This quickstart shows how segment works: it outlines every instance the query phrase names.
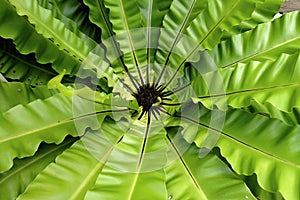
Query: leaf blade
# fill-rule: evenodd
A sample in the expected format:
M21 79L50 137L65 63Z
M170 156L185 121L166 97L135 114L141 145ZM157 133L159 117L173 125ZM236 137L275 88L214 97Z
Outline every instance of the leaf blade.
M15 9L6 1L1 1L1 13L0 17L3 22L0 29L0 35L4 38L13 40L19 52L23 54L35 53L35 56L38 62L43 64L48 63L52 63L54 69L59 72L63 70L61 66L69 66L68 73L73 74L76 69L79 65L78 61L71 57L69 55L66 51L62 50L58 50L56 45L55 45L49 40L38 34L32 26L23 18L17 15ZM11 26L12 22L15 26ZM11 19L8 21L4 19Z
M78 136L83 134L86 128L90 127L90 128L94 129L98 127L98 121L108 113L112 112L110 106L99 106L96 110L92 110L86 105L90 105L87 100L80 99L76 100L76 103L72 103L72 98L57 94L47 99L34 101L27 105L19 105L9 110L1 115L0 141L1 147L1 156L4 162L1 162L1 172L8 170L12 165L12 159L16 157L20 158L32 155L36 150L39 144L43 141L50 143L60 143L64 139L66 135ZM49 114L50 115L45 115L41 110ZM98 108L100 112L95 112ZM23 118L17 117L21 115ZM96 119L99 115L100 119Z
M239 64L235 67L221 69L203 74L198 74L198 77L192 80L192 86L195 92L199 96L198 100L203 103L207 108L212 108L212 103L221 108L225 98L227 104L235 108L242 108L250 106L261 108L261 112L271 113L278 118L284 120L284 116L280 117L281 113L275 113L279 111L289 114L294 122L297 118L296 111L293 116L293 110L300 106L298 97L299 89L299 79L300 71L299 64L300 58L298 53L291 55L283 54L275 61L269 61L261 62L253 61L247 64ZM217 84L216 80L222 79L221 85L225 90L217 92L210 91L210 87ZM281 100L287 96L292 97L284 101ZM200 65L195 68L201 68L203 65Z
M199 149L193 144L184 152L180 152L175 145L172 145L171 154L177 154L178 159L171 165L167 167L166 171L168 176L166 184L169 194L172 198L179 199L216 199L220 197L220 195L225 199L241 199L245 198L250 199L255 199L249 190L245 185L242 179L228 169L228 167L217 158L217 156L211 153L203 158L199 158ZM169 136L169 141L173 144L173 139ZM179 184L183 182L186 184ZM189 143L184 145L190 145Z
M133 121L129 126L131 128L125 132L123 137L112 152L105 165L98 177L94 187L86 193L86 198L93 199L109 199L113 198L132 199L140 199L142 194L147 194L156 199L166 199L165 180L165 173L162 167L166 161L166 144L164 140L164 131L160 123L150 127L154 131L150 131L148 137L145 136L141 137L141 134L146 131L141 122L137 121ZM117 188L116 183L120 183ZM146 144L143 146L146 138Z
M54 161L56 157L69 147L75 140L71 138L69 138L59 145L53 145L55 144L47 145L44 144L40 146L38 150L33 157L26 158L18 160L18 159L14 161L14 167L10 170L0 175L0 186L1 197L5 199L15 199L25 190L29 183L33 181L36 176L47 166Z
M274 21L259 25L254 29L248 32L231 37L230 39L219 44L220 45L208 53L212 56L216 63L217 67L223 68L228 67L235 66L239 63L247 63L251 61L255 61L274 60L282 53L292 54L298 52L298 44L300 40L298 32L299 27L297 26L299 19L300 12L295 12L286 14L282 17L274 20ZM247 42L251 38L251 43ZM233 45L235 44L241 44L239 45Z
M105 120L102 125L101 131L90 131L82 138L56 159L56 163L49 165L29 186L25 192L18 198L23 199L42 197L46 198L50 196L54 199L83 199L87 190L94 185L95 179L100 172L110 152L114 147L114 145L122 135L122 131L110 120ZM71 186L68 179L73 179ZM55 184L58 180L61 184ZM62 174L65 176L58 176L58 174ZM40 185L44 185L41 189ZM68 191L64 190L68 187Z
M234 110L230 110L226 113L226 117L224 127L222 130L216 129L209 127L210 115L210 111L202 108L201 123L198 124L203 128L198 134L198 136L195 140L196 144L200 146L203 141L203 135L207 134L208 128L220 136L216 146L220 147L221 153L229 162L235 171L240 174L247 175L257 174L259 183L262 188L266 190L275 192L279 191L283 194L284 198L291 199L296 199L300 198L296 188L300 187L299 186L296 178L300 176L300 165L299 156L300 150L297 144L299 140L299 127L293 127L287 126L277 120L271 119L267 119L261 116L255 116L244 111ZM290 186L286 186L287 181L292 182L294 189L291 190ZM239 125L243 123L243 127ZM281 174L289 174L284 176Z

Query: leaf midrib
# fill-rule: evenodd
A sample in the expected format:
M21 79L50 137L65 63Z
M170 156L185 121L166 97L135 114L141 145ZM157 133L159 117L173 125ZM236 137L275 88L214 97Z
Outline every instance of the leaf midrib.
M76 190L70 198L70 200L76 200L79 195L80 197L80 193L84 190L85 185L87 185L91 180L94 176L96 176L101 169L104 165L108 159L111 153L116 146L116 144L123 136L122 134L110 148L107 152L101 159L96 161L97 163L86 177L86 178L82 180L81 184L78 186Z
M7 51L3 51L3 53L9 55L7 56L11 57L16 60L22 63L24 63L24 64L36 69L37 70L44 72L51 75L56 75L55 73L48 71L47 70L37 66L25 60L21 59L21 58L14 55Z
M196 179L193 175L188 166L184 160L184 159L181 155L173 142L171 138L168 135L166 136L168 141L170 142L171 146L180 160L180 162L185 170L186 170L185 172L187 173L188 177L190 177L191 180L194 184L198 191L202 196L205 199L203 200L208 200L208 199L204 192L201 188L196 180Z
M141 85L144 85L144 81L142 77L142 75L139 68L140 65L139 65L136 53L135 54L135 49L133 43L133 41L131 35L129 31L129 28L126 15L125 12L123 4L123 1L121 0L119 0L120 8L121 8L121 12L123 20L125 26L125 30L128 37L130 47L132 56L133 56L135 66L137 70L141 83Z
M71 140L66 143L62 145L58 146L54 148L49 151L48 151L43 154L36 157L34 158L37 158L33 160L28 162L21 166L16 170L12 173L0 180L0 185L8 179L24 169L33 164L39 161L40 160L44 159L44 157L46 157L59 149L64 147L71 143L72 142L74 141Z
M181 25L179 30L174 41L173 42L169 52L166 58L165 65L167 65L169 61L169 59L171 55L173 52L173 50L179 39L179 37L183 31L183 30L186 25L187 21L190 16L195 5L195 1L197 0L193 0L192 4L188 11L188 12L185 16L185 18L182 24Z
M110 22L108 18L107 17L104 12L105 6L101 4L100 0L97 0L97 7L99 11L99 12L104 20L104 22L105 26L109 33L109 35L111 38L111 39L113 46L114 51L116 52L118 56L118 60L120 61L122 66L126 73L128 70L128 69L123 59L121 50L120 50L116 40L115 41L115 36L111 26L110 27ZM103 37L102 39L104 39Z
M260 149L246 143L223 132L222 135L224 137L226 137L240 144L241 144L247 148L248 148L255 151L268 157L272 157L270 158L277 160L282 163L286 165L288 165L294 167L298 169L300 169L300 165L294 163L290 161L277 156L275 156L272 154Z
M298 87L300 84L300 82L295 82L297 83L287 84L279 85L267 87L259 88L250 89L235 91L221 94L217 94L202 96L197 97L200 99L213 98L217 97L228 96L244 93L260 92L265 91L269 91L278 89L294 87Z
M57 121L51 124L29 131L16 135L2 139L0 140L0 144L3 143L14 140L27 136L33 134L37 132L46 131L44 130L50 129L56 126L59 126L64 125L68 123L72 123L74 119L82 119L92 116L90 115L95 115L102 114L107 112L111 112L114 110L109 110L105 111L101 111L101 113L88 113L81 116L78 116L74 118L65 119L58 122Z
M119 59L123 59L121 57L122 53L121 53L115 40L114 33L111 26L109 26L109 19L107 19L106 15L104 13L104 9L105 9L101 3L100 4L100 0L97 0L97 7L101 15L104 20L107 31L108 29L109 35L112 39L113 46L115 51L117 52L118 56ZM121 63L123 64L122 60Z
M277 48L281 48L280 47L285 45L289 43L291 43L300 39L300 35L299 37L294 38L278 44L276 45L261 51L259 51L253 54L240 59L233 62L225 65L226 66L222 66L219 68L224 68L231 67L237 64L242 62L244 63L248 60L252 59L267 52L269 52Z
M229 12L226 12L215 25L196 46L187 56L182 62L180 65L181 66L188 58L192 56L195 52L204 42L219 26L226 18L233 9L237 6L240 1L241 0L237 0L235 4L233 4L233 6L227 11Z
M273 159L277 160L282 163L286 165L287 165L300 169L300 165L294 163L290 161L274 155L267 152L263 150L248 144L226 133L220 130L210 127L207 125L203 123L199 122L196 121L187 117L181 116L181 118L189 121L199 125L205 128L213 131L220 134L224 137L229 139L250 149L256 151L261 154L265 156L270 157Z
M19 3L19 1L11 0L13 1L15 5L19 5L18 9L19 8L22 7L22 11L21 13L19 9L19 11L20 15L23 11L24 14L22 15L30 16L31 16L31 18L35 20L35 23L34 22L32 19L31 22L35 24L38 24L43 27L46 31L50 33L59 41L66 47L74 53L79 59L80 62L83 62L81 61L80 60L85 60L86 58L86 56L79 51L78 51L71 46L57 35L53 30L46 26L46 24L41 21L39 20L41 19L36 18L35 15L31 15L30 13L24 5ZM74 35L78 38L73 32L70 32ZM56 19L54 18L53 18L54 20ZM38 7L40 7L39 5ZM30 18L29 19L30 21Z
M106 28L109 32L109 35L112 37L114 35L112 30L110 26L109 25L109 21L104 13L103 9L104 9L101 3L100 4L100 0L97 0L97 7L100 12L101 15L105 22L104 25L105 23Z

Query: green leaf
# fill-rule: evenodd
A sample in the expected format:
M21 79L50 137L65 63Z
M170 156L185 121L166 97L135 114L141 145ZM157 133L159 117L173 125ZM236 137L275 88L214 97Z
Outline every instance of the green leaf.
M79 62L69 55L68 51L63 50L59 50L57 46L52 42L48 39L37 33L33 26L23 17L18 16L14 8L6 1L0 1L0 20L2 21L0 29L0 36L7 39L13 39L14 42L19 52L23 54L35 53L35 56L38 62L43 64L48 63L52 63L52 67L59 72L67 66L68 68L68 73L75 73L80 64ZM11 25L14 24L14 26Z
M153 27L161 27L162 25L163 20L166 14L169 10L170 9L170 5L175 3L175 1L171 1L169 0L165 1L153 0L148 1L146 0L140 0L142 1L138 1L137 3L140 9L141 14L143 17L143 23L144 27L150 28ZM157 42L158 37L153 37L155 42Z
M136 1L123 1L125 0L114 1L104 0L104 4L109 10L109 14L110 20L113 25L112 28L115 34L116 34L115 39L120 44L120 48L124 56L124 62L126 66L125 71L131 70L131 74L143 85L145 77L142 76L141 69L146 63L146 49L145 51L146 43L145 37L142 29L138 29L142 27L141 21L142 19ZM117 59L120 55L117 55Z
M263 103L259 103L256 101L251 101L251 105L244 109L252 113L260 114L265 116L274 118L279 119L288 125L292 126L299 125L300 125L300 107L298 106L294 106L290 112L285 112L280 110L275 106L268 102Z
M11 40L6 40L0 37L0 72L7 78L24 82L29 83L33 85L43 85L53 76L57 73L52 69L50 65L44 65L37 63L33 55L28 55L26 56L19 53L15 48Z
M102 32L101 37L103 42L105 43L105 39L106 40L114 35L114 33L112 29L112 25L109 19L109 14L108 16L109 11L104 5L104 1L82 0L88 6L90 11L89 14L90 20L96 25L101 28Z
M80 69L77 73L77 76L84 78L92 79L94 84L98 84L102 86L101 83L101 78L105 78L107 82L108 87L111 87L116 86L117 83L119 83L119 75L115 74L115 69L111 67L110 63L108 61L103 53L103 49L99 46L98 46L92 51L91 51L86 59L82 64Z
M57 0L38 0L39 4L43 7L52 11L53 16L57 18L62 20L67 27L73 32L75 32L79 37L80 35L79 31L87 35L91 38L98 43L101 41L101 30L96 26L90 22L89 18L88 7L87 7L83 4L82 0L63 0L65 1Z
M33 0L22 2L15 0L11 0L12 4L17 7L17 11L19 15L24 15L28 16L29 21L35 25L35 29L45 37L50 39L57 45L60 50L66 50L69 54L75 58L80 62L84 61L81 71L76 75L80 77L85 78L88 76L82 71L90 69L98 69L99 73L97 74L97 78L107 77L109 81L109 87L115 82L115 79L111 81L112 73L110 69L110 74L105 72L109 65L105 62L104 57L104 50L100 47L98 47L96 43L90 40L87 40L84 35L80 34L81 37L79 37L73 32L66 28L65 24L58 19L53 17L51 11L44 8L38 5L38 3ZM91 60L95 60L95 56L101 57L101 62L97 63L92 62ZM64 66L68 74L70 70L75 70L77 69L72 69L68 66ZM93 77L93 70L91 70L88 75Z
M268 191L277 192L282 193L283 197L287 199L300 199L298 190L299 186L300 171L299 168L300 164L299 157L300 153L299 142L299 127L291 127L284 124L277 120L272 119L268 119L264 117L251 114L244 111L234 110L227 110L224 127L221 131L208 126L211 120L210 111L203 108L201 111L200 123L194 121L194 123L198 123L201 128L195 141L200 147L209 129L219 135L219 139L215 145L221 148L221 153L228 161L236 172L240 174L247 175L257 174L259 186Z
M120 50L119 45L116 40L114 36L115 34L110 21L109 16L109 9L105 8L104 1L84 0L82 1L88 6L90 11L89 14L90 20L96 25L101 28L101 34L102 42L106 47L106 56L111 63L113 68L116 73L123 73L122 71L126 69L127 68L125 65L123 58L122 53Z
M16 199L19 194L23 193L28 184L33 181L36 176L47 166L54 161L56 157L68 148L69 148L71 144L75 141L74 138L67 138L64 142L59 145L51 144L41 144L38 150L33 157L26 158L22 159L18 159L14 160L14 165L12 169L0 175L0 191L2 199Z
M253 193L258 199L269 200L284 200L284 199L281 194L277 192L278 193L267 192L269 191L264 190L258 185L257 181L257 177L255 174L249 177L246 177L245 180L246 183Z
M36 179L32 182L23 194L18 199L26 199L47 198L51 197L51 199L83 199L87 190L93 186L99 173L100 173L107 158L116 144L122 136L122 132L119 127L111 120L104 120L100 131L89 131L80 140L75 143L66 151L56 158L55 163L50 164L43 172L38 175ZM70 180L72 180L72 184L70 184ZM59 174L62 176L57 176Z
M158 41L160 37L160 27L162 26L163 20L166 14L169 10L172 1L168 0L167 1L153 0L147 1L149 0L139 0L141 1L137 1L139 8L140 6L140 11L142 15L142 18L143 26L146 30L146 38L147 42L146 46L147 52L146 51L147 57L147 70L148 76L147 74L146 79L149 79L150 70L151 64L155 63L154 62L155 56L158 46Z
M248 0L247 1L233 0L228 1L224 3L218 0L208 1L208 7L196 17L183 31L184 36L181 36L181 40L177 43L174 48L171 48L170 52L175 52L169 57L163 54L157 57L170 59L170 63L172 67L179 69L183 66L186 61L195 62L199 60L198 50L211 49L221 40L222 32L229 30L235 25L239 24L242 20L250 17L254 9L255 9L256 3L263 0L258 1ZM175 38L169 32L166 37ZM247 7L247 11L240 8ZM173 43L167 42L168 46ZM169 49L164 47L161 49Z
M46 86L42 86L32 87L28 84L21 83L15 82L0 82L0 93L3 95L0 95L0 112L4 112L15 106L19 104L23 104L24 105L29 103L37 99L45 99L57 93L53 90L49 90Z
M2 172L9 169L12 165L12 159L17 157L20 158L33 155L42 141L49 143L60 143L66 135L79 136L83 134L87 127L94 129L99 127L98 121L112 110L109 106L99 106L92 108L87 100L73 97L73 103L71 98L58 94L44 100L37 100L32 102L27 105L19 105L12 108L0 116L0 145L1 149L0 154L3 162L0 163L0 171Z
M65 69L62 73L51 79L48 83L48 88L51 89L56 89L64 95L70 97L74 96L82 98L92 102L96 102L102 105L112 106L113 105L119 107L123 107L127 108L136 109L136 101L132 101L128 102L128 101L118 94L113 94L111 93L107 94L103 92L99 92L96 88L92 88L87 86L83 84L77 83L74 85L65 86L65 85L61 83L65 74Z
M127 31L131 30L129 29L140 28L141 26L141 15L139 11L139 9L135 1L128 1L126 2L122 0L116 1L114 1L104 0L104 5L110 10L109 14L110 20L111 21L113 25L112 27L115 33L117 34L125 30L126 34L130 34ZM128 42L132 42L130 38L130 35L128 35ZM130 46L133 43L129 43ZM121 47L122 49L122 45L121 43Z
M165 177L164 169L149 172L141 173L126 173L118 171L112 168L107 167L101 174L93 189L87 193L85 199L97 199L101 198L106 199L110 198L129 199L136 200L146 196L157 199L166 199L167 197L164 181ZM117 182L121 182L122 185L116 185ZM104 183L100 184L102 180Z
M197 16L205 9L207 5L207 1L193 0L184 1L182 0L173 1L167 14L164 18L159 40L159 44L157 50L156 58L159 63L165 65L169 64L173 67L178 66L181 60L183 55L185 55L185 50L188 45L178 46L178 41L182 40L186 41L186 38L182 35L184 31Z
M251 15L256 7L256 3L262 2L265 0L231 0L224 3L218 0L209 1L208 10L206 10L195 19L187 29L185 33L186 34L191 37L197 42L197 46L201 48L208 49L212 49L219 42L221 38L222 32L226 31L231 30L232 26L238 25L244 19L250 18ZM191 51L194 51L194 46ZM248 9L241 9L246 7Z
M66 29L64 23L57 19L53 17L51 11L44 8L39 5L37 1L31 0L27 1L9 0L16 8L17 13L22 16L27 16L30 23L34 24L36 29L38 33L42 34L45 38L49 38L53 40L53 42L57 45L60 50L66 50L79 61L83 61L88 56L89 52L93 50L96 46L96 44L89 44L89 46L85 43L83 39L79 38L78 36L68 29Z
M251 29L255 28L258 24L266 22L272 20L276 13L278 13L282 3L285 1L283 0L265 0L264 2L260 2L256 3L256 7L250 18L243 20L239 24L232 27L230 29L223 32L222 40L223 40L233 35L237 34L242 33Z
M254 61L247 64L239 64L235 67L222 69L204 74L199 74L192 83L192 86L200 101L206 106L210 108L213 106L212 102L222 109L222 103L224 103L222 98L226 98L227 104L235 108L248 107L254 100L260 104L264 104L269 103L274 106L279 110L286 112L292 112L293 108L300 106L299 92L300 92L299 82L300 78L300 58L298 53L293 55L283 54L274 62L270 61L260 62ZM219 76L221 77L225 93L213 93L210 91L208 86L214 85ZM291 97L289 100L281 101L287 96Z
M130 77L132 83L134 79L130 76L135 72L128 74L128 70L140 70L141 62L146 60L146 56L142 53L145 52L146 44L145 40L141 37L144 35L143 29L132 31L129 30L137 28L143 28L139 22L142 20L136 3L132 1L123 5L121 1L118 3L106 3L102 1L98 1L84 0L84 2L90 9L90 15L91 21L97 25L102 28L102 41L106 48L106 56L110 62L113 69L115 73L123 75L125 71ZM140 73L134 75L141 81ZM114 17L111 21L109 13ZM115 24L112 27L112 21ZM137 14L133 14L136 10ZM127 18L126 16L131 16ZM106 70L101 71L107 71L107 67Z
M191 145L185 152L180 152L180 148L175 145L173 139L169 137L169 141L172 145L170 151L170 157L178 157L177 160L166 168L167 178L166 186L168 191L168 195L174 199L218 199L222 196L222 199L234 199L238 200L243 199L255 199L254 197L241 179L234 173L215 155L211 153L203 158L199 158L199 149L195 145ZM188 146L189 144L184 144Z
M144 122L134 121L130 125L130 129L126 130L122 138L112 151L110 155L107 159L104 167L99 175L93 188L88 191L85 198L90 199L139 199L147 194L154 199L166 199L167 197L165 186L165 174L163 167L166 163L166 150L165 131L161 125L160 122L152 124L149 128L142 124Z
M84 11L86 11L86 7L83 6L83 4L77 1L78 0L74 1L67 0L69 1L45 0L38 0L38 5L39 5L44 8L51 11L51 15L55 18L62 22L65 26L68 29L74 33L85 42L85 44L91 47L96 46L97 44L97 40L99 43L100 38L98 37L100 37L99 33L96 42L95 40L89 37L89 35L85 34L81 31L80 26L82 27L84 22L85 22L86 29L87 28L93 29L91 30L85 30L89 32L94 32L98 30L93 30L94 27L92 25L88 19L88 13ZM77 22L72 20L74 19L78 21Z
M207 1L193 0L184 1L182 0L176 0L172 2L172 3L167 14L164 18L163 22L162 31L159 42L159 48L163 50L169 50L169 52L172 52L172 50L175 46L180 38L180 36L183 32L198 15L205 9L207 5ZM169 35L166 34L171 34Z
M285 15L271 22L259 25L254 29L245 33L233 36L227 40L221 43L214 49L209 53L212 57L215 62L217 67L222 68L235 66L239 63L248 63L251 61L256 61L275 60L283 53L292 54L299 51L298 47L300 42L299 30L299 26L300 12L292 12Z

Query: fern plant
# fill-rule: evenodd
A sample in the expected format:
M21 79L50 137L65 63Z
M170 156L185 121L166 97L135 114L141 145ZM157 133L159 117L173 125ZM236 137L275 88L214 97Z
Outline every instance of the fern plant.
M293 12L273 20L283 0L137 0L1 0L0 5L0 71L3 76L0 83L1 98L0 111L0 199L170 199L300 199L299 185L300 173L300 96L300 66L299 47L300 43L299 12Z

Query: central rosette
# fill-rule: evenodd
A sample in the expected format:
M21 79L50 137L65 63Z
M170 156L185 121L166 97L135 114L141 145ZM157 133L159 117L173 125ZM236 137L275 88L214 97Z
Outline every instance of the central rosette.
M154 85L147 84L139 87L137 92L132 94L136 99L138 103L138 105L142 107L143 108L143 112L149 112L153 105L161 101L162 96L161 92L158 88L154 87Z

